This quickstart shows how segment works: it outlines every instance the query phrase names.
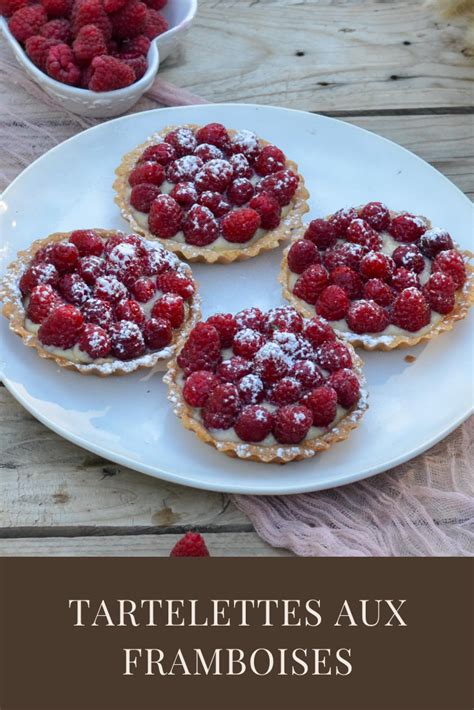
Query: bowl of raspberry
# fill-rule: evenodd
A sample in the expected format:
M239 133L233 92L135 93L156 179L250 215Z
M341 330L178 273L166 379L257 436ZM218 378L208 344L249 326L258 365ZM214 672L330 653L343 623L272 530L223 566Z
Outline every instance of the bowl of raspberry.
M110 117L119 115L130 109L151 86L156 76L160 64L180 42L189 28L197 10L197 0L92 0L40 0L32 4L27 0L0 0L0 28L10 45L18 61L32 79L69 111L89 117Z

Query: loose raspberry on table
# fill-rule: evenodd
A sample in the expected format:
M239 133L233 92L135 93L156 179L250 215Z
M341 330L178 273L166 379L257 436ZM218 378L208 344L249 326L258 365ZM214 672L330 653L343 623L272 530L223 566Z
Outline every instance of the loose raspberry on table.
M167 134L164 140L168 143L175 149L176 157L180 157L191 154L193 153L197 146L197 140L192 130L185 127L174 129L174 130Z
M395 269L390 281L391 285L395 290L400 291L405 290L403 289L413 287L420 289L420 282L418 277L416 273L407 269L403 267L398 267L400 268Z
M239 393L236 386L230 383L222 383L213 388L208 397L201 411L204 424L208 429L221 429L226 430L232 427L241 408Z
M431 308L435 311L441 314L446 314L452 311L455 305L455 296L456 286L451 276L441 271L432 274L423 288L423 293Z
M286 158L284 153L277 147L273 145L266 145L261 151L255 162L255 170L258 175L265 176L275 173L285 168Z
M138 302L132 299L126 299L116 304L114 312L116 321L128 321L136 323L140 328L144 325L146 318L145 314Z
M164 142L154 145L152 145L146 148L140 157L138 162L142 162L155 161L165 166L177 158L177 152L175 148L171 143L163 141Z
M128 297L128 292L126 286L113 276L99 276L95 282L94 297L114 304Z
M375 230L366 222L362 218L353 219L346 230L346 238L349 242L358 244L370 250L374 251L379 250L382 246L382 239L376 230Z
M39 35L35 35L26 39L25 50L28 56L34 64L44 71L46 70L46 61L49 49L59 43L57 40L49 39Z
M239 328L250 328L258 331L263 332L265 320L264 315L260 309L256 307L251 307L242 310L237 313L235 317L236 322Z
M280 223L281 219L281 208L279 202L271 193L261 192L253 197L249 203L249 207L254 210L260 215L262 228L269 230L275 229Z
M87 284L78 273L65 273L60 278L58 286L58 290L64 300L77 306L80 306L88 300L91 296L91 290Z
M41 323L45 320L52 310L61 304L62 302L59 296L50 284L39 284L31 292L27 309L27 318L34 323Z
M258 350L254 358L255 371L262 379L267 386L275 383L284 376L288 374L291 364L291 359L277 343L271 342L267 342Z
M143 328L143 334L147 347L153 350L159 350L165 347L171 343L173 336L172 327L169 321L163 318L149 318L146 322Z
M422 253L429 259L434 259L439 252L447 250L453 249L453 241L447 230L440 228L432 228L425 232L420 239L419 246Z
M361 258L359 269L360 275L367 280L377 278L383 281L388 281L392 276L394 269L393 259L389 256L381 252L372 251Z
M234 356L229 359L222 361L217 368L216 373L223 381L237 384L239 380L251 372L251 363L246 358L239 356Z
M336 416L338 397L336 391L333 387L326 384L314 389L304 397L303 402L306 407L312 412L313 420L313 425L319 427L324 427L329 426Z
M191 207L184 220L182 228L184 233L186 243L200 247L206 246L214 242L219 236L219 226L211 210L199 204L196 204Z
M172 198L176 200L181 207L185 209L190 209L198 200L199 196L197 191L193 182L187 181L182 182L177 182L169 193Z
M19 283L20 289L24 295L29 294L34 288L40 284L49 284L53 286L57 285L59 279L59 275L57 270L53 264L44 262L39 262L28 268L22 276Z
M249 373L238 380L237 386L242 403L247 405L258 404L264 399L265 393L265 387L263 381L259 376L252 373Z
M320 368L311 360L300 360L293 365L289 373L290 377L296 378L301 384L303 390L311 389L322 385L325 380L324 376Z
M432 265L432 274L440 271L450 276L453 280L457 289L462 287L466 279L466 268L462 255L454 249L438 252Z
M137 279L130 289L132 293L136 300L142 303L146 303L155 295L156 291L156 287L155 283L153 279L148 277L142 277Z
M363 287L362 282L358 274L352 268L345 266L339 266L332 270L330 274L330 282L335 285L338 286L344 290L350 299L354 299L360 297Z
M300 275L294 286L293 291L294 295L308 303L314 305L322 292L328 285L329 282L326 270L319 264L312 264Z
M172 271L166 271L157 277L156 282L158 289L165 293L170 293L177 294L186 300L191 298L194 294L196 289L193 280L183 274Z
M183 324L185 317L184 299L176 293L165 293L154 305L151 314L155 318L163 318L168 320L171 324L173 328L178 328Z
M345 368L332 373L328 381L328 385L336 391L338 403L343 407L348 409L354 406L360 398L360 384L358 378L352 370Z
M377 333L383 331L389 324L389 318L383 307L374 301L366 300L361 299L352 303L347 314L347 324L352 331L358 334L371 333Z
M350 303L350 301L344 289L336 285L330 285L321 293L315 305L315 309L318 315L330 321L336 321L344 318L348 310Z
M362 257L367 253L366 248L360 245L346 242L346 243L336 245L327 249L324 253L322 259L325 267L330 272L338 266L346 266L356 271L358 271Z
M228 161L219 159L214 159L204 164L204 165L195 176L195 183L197 188L200 192L209 191L222 193L227 189L233 178L233 170L231 165Z
M58 44L50 47L46 60L46 70L49 76L63 83L73 86L79 85L81 77L81 71L77 63L72 49L67 44Z
M283 331L289 333L301 333L304 325L303 319L299 313L291 306L279 306L271 309L264 315L264 332L268 335L270 335L276 331Z
M166 175L169 182L176 183L186 181L192 181L203 166L203 161L198 157L194 155L186 155L175 160L168 165L166 171Z
M336 238L345 238L348 227L351 222L359 216L354 208L343 208L332 215L328 220L335 232Z
M186 380L183 389L183 397L188 404L193 407L203 407L209 395L213 388L220 384L220 379L214 373L204 370L200 370L192 373Z
M320 263L319 251L314 243L305 238L297 241L293 243L288 253L287 260L289 269L294 273L301 274L310 266L314 263Z
M62 17L62 19L57 19L51 20L42 26L39 34L45 38L57 40L59 43L70 44L72 40L72 33L70 21Z
M203 538L199 533L193 532L187 532L175 545L170 553L170 557L209 557L209 551ZM153 0L156 2L161 0Z
M425 262L422 254L417 246L413 244L408 245L402 245L396 248L391 255L396 266L405 268L418 274L424 270L425 266Z
M366 221L372 228L378 231L382 231L388 228L390 221L390 213L387 207L382 202L370 202L363 206L359 211L359 217Z
M369 279L364 286L364 297L366 300L373 301L379 305L385 307L390 305L393 301L397 293L386 283L378 279Z
M265 339L263 335L257 331L253 330L248 327L237 332L234 338L232 347L235 354L246 358L251 359L255 354L265 343Z
M71 16L73 33L75 37L83 26L93 24L101 29L106 40L110 40L112 36L112 27L111 22L104 8L102 0L79 0L74 3Z
M303 391L301 383L298 379L290 376L284 377L273 386L269 392L268 398L271 403L278 406L282 406L295 403L301 398Z
M427 228L426 222L423 218L409 214L403 214L394 218L390 223L388 231L395 240L408 243L416 242L423 235Z
M332 341L326 341L321 344L317 351L317 359L320 366L326 371L333 372L342 368L352 368L352 357L346 345L336 340Z
M256 405L251 405L245 407L240 413L235 423L234 427L237 434L242 441L250 443L258 443L264 440L272 431L274 421L274 417L272 413L264 407Z
M140 162L131 172L128 179L129 185L134 186L143 183L153 184L154 185L159 186L165 181L165 169L159 162Z
M202 143L197 146L194 152L194 156L200 157L202 164L214 159L222 159L225 157L224 153L221 149L214 145L206 143Z
M96 298L89 298L82 306L81 311L86 322L98 325L107 330L114 320L112 305L107 301Z
M314 219L309 224L304 235L305 239L310 241L316 245L319 249L324 250L335 245L337 238L336 230L335 229L331 222L323 219Z
M114 356L121 360L128 360L140 357L145 351L145 344L142 332L138 325L133 322L124 320L112 324L109 329L109 334L111 342L111 350Z
M0 15L5 17L9 17L22 7L23 7L29 4L28 0L0 0Z
M254 194L254 187L251 181L246 178L236 178L229 186L227 192L227 197L231 203L238 206L242 206L251 200Z
M237 330L237 324L236 320L232 314L228 314L218 313L207 319L207 324L214 326L217 330L219 334L222 348L228 348L232 346L233 340Z
M84 326L84 320L81 311L73 305L68 304L66 305L60 305L53 309L41 325L38 334L38 338L43 345L50 346L67 350L73 347L78 341Z
M410 332L416 332L430 323L430 308L424 296L418 289L412 287L404 290L398 295L393 304L392 311L392 322L397 326Z
M253 164L260 153L260 146L258 136L253 132L246 129L243 129L236 132L232 138L231 147L231 152L236 155L244 155L249 162Z
M74 244L81 256L101 256L104 249L104 242L100 236L93 230L76 230L71 233L69 240L72 244Z
M231 205L226 201L222 194L210 191L203 191L198 198L198 203L203 206L208 208L213 213L215 217L221 217L228 213L231 209Z
M43 6L39 4L35 4L21 7L13 13L9 21L9 28L14 37L23 44L28 38L39 34L41 28L47 21L47 15Z
M279 408L273 417L275 417L273 429L273 434L279 443L292 445L300 443L306 436L313 423L313 418L311 410L308 407L299 405L289 405Z
M273 195L281 206L286 206L290 203L297 189L299 182L299 177L293 171L285 169L264 177L257 185L257 190L259 193L264 192L268 192Z
M120 89L130 85L135 82L135 74L133 69L115 57L102 55L93 59L91 63L91 77L89 83L89 89L97 92L110 91Z
M151 204L148 220L149 228L152 234L162 238L170 238L174 236L181 230L184 217L183 211L177 202L173 198L168 195L162 194L157 197L155 201Z
M144 33L150 39L147 28L149 17L149 11L144 3L139 0L129 0L123 8L110 15L113 35L115 39L121 40L135 37Z
M253 174L253 170L247 157L242 153L238 153L233 155L228 159L233 169L234 178L251 178Z
M198 143L203 144L209 144L215 146L225 152L227 152L230 148L230 139L227 130L224 125L217 123L211 123L202 127L197 131L196 136Z
M223 218L221 226L223 234L226 240L232 243L245 243L252 239L260 226L261 222L260 214L251 208L240 208L229 213Z
M160 193L160 189L157 185L143 182L143 183L135 185L132 189L130 197L130 202L133 208L144 213L149 213L152 203Z
M107 332L99 326L88 323L90 324L85 324L78 343L80 349L94 359L105 358L109 355L111 348L111 341Z
M336 336L334 331L326 321L316 316L307 321L304 331L305 338L310 341L310 342L314 348L318 348L323 342L335 340Z

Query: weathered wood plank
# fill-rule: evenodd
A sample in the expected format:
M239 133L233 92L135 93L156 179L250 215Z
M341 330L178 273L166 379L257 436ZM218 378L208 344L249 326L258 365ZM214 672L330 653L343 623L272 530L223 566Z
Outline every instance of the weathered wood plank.
M167 557L180 536L171 534L159 535L99 537L73 538L26 538L10 540L0 540L0 556L53 556L118 557L128 556ZM292 556L291 551L270 547L258 537L256 533L218 533L205 535L205 537L211 556L239 557L266 556Z

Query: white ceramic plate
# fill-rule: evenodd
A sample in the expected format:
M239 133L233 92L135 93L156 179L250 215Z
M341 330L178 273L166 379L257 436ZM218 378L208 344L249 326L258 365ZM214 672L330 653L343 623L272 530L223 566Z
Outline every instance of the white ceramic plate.
M41 360L8 330L6 321L1 318L1 363L4 383L16 399L44 424L71 441L113 461L166 480L212 490L259 494L283 494L323 489L356 481L390 468L417 455L443 438L472 412L472 316L456 325L454 331L410 351L417 359L410 365L404 360L408 350L363 354L370 391L370 408L359 427L348 440L309 460L281 466L233 460L200 443L193 433L184 430L172 411L160 375L151 378L142 372L119 378L82 377L57 367L50 361ZM262 106L225 104L148 111L105 123L82 133L49 152L21 174L5 192L0 207L3 266L32 241L51 232L90 227L126 228L114 203L112 186L114 171L122 155L155 131L173 123L221 121L229 127L249 128L280 146L300 167L311 193L311 219L346 205L355 205L376 199L384 201L396 210L408 210L430 217L435 225L446 226L463 247L471 246L472 206L468 199L442 175L414 155L387 140L343 122L302 112ZM282 302L277 278L281 249L240 264L194 267L204 301L204 316L216 311L235 311L253 304L265 309Z

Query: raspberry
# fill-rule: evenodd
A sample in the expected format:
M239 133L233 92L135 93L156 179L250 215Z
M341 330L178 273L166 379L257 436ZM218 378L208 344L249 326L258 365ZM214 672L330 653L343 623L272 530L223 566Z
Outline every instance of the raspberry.
M450 249L441 252L436 256L432 266L432 274L440 271L450 276L453 280L457 289L462 287L466 279L466 269L462 255L454 249Z
M160 193L159 186L148 183L141 183L133 187L131 192L130 199L131 205L137 210L144 213L149 213L152 203Z
M300 360L294 364L290 371L290 377L297 379L300 383L303 390L321 386L324 383L325 379L320 368L311 360Z
M427 325L430 321L430 308L423 294L417 289L412 287L404 290L398 295L393 304L392 313L392 320L395 325L410 332L415 332Z
M389 306L393 301L396 295L392 288L387 284L379 279L371 279L364 285L364 297L366 300L373 301L381 306Z
M145 324L143 330L144 339L147 347L153 350L159 350L165 347L171 343L173 335L172 330L172 326L168 320L161 318L150 318Z
M360 274L364 279L368 280L373 278L377 278L383 281L388 281L392 275L394 268L393 260L387 255L380 252L370 251L369 253L362 257L359 268Z
M110 239L106 246L108 258L108 264L111 271L116 272L121 270L128 265L135 259L137 258L137 250L136 246L122 239L121 241L112 246Z
M227 196L231 203L240 207L250 201L254 194L254 188L252 182L246 178L236 178L230 185L227 191Z
M409 214L402 214L393 219L389 226L389 232L396 241L408 243L415 242L423 235L427 228L426 222L420 217Z
M163 142L158 144L147 147L140 157L138 162L143 162L152 161L157 162L165 166L177 158L177 152L174 146L168 142Z
M256 405L251 405L244 408L239 415L234 425L235 431L241 440L250 443L257 443L263 441L272 431L274 420L273 414L264 407Z
M49 76L63 83L74 86L79 84L81 76L81 72L76 62L72 49L67 44L57 44L50 48L46 60L46 70Z
M144 273L147 275L156 275L168 270L176 264L176 258L168 252L163 249L153 248L147 252L143 258L144 268Z
M333 372L342 368L352 368L352 359L349 350L342 342L336 341L324 341L319 347L317 353L317 358L320 365L326 371Z
M255 162L255 170L258 175L265 176L275 173L285 168L286 158L284 154L280 149L273 145L266 145L261 151Z
M183 230L186 242L195 246L205 246L210 244L218 238L219 234L219 226L212 212L206 207L196 204L191 207L183 223Z
M133 186L143 183L154 184L152 185L160 186L165 179L165 171L162 165L156 162L142 162L136 167L131 172L128 180L130 185Z
M287 260L289 269L294 273L301 274L310 266L314 263L320 263L320 258L318 250L314 243L306 239L301 239L293 243L288 253Z
M151 42L145 35L141 34L133 38L128 39L123 42L121 46L121 50L122 52L131 56L134 55L141 55L146 56L150 47Z
M220 384L219 378L211 372L203 370L201 371L195 371L187 378L183 388L183 397L188 404L193 407L203 407L209 395L213 388Z
M74 244L78 251L80 256L101 256L104 249L104 243L101 237L97 233L92 230L77 230L71 233L69 241Z
M96 298L89 298L83 305L81 309L84 318L86 322L98 325L105 329L109 327L113 321L113 312L112 305L107 301Z
M185 314L184 301L182 297L173 293L165 293L154 305L151 314L153 318L163 318L169 321L173 328L179 328L185 320Z
M196 134L197 141L201 144L208 144L213 145L225 152L229 150L230 146L230 139L226 129L222 124L216 123L210 123L199 129Z
M59 276L57 270L54 265L49 263L40 262L33 265L27 269L21 278L19 283L20 289L24 295L30 293L34 288L40 284L49 284L54 287L58 282Z
M350 303L349 299L344 289L336 285L330 285L321 293L316 303L315 308L318 315L330 321L336 321L344 318L348 310Z
M72 0L41 0L41 3L45 9L48 16L48 18L63 18L69 16L72 8Z
M66 273L60 278L58 286L59 292L64 299L76 306L80 306L91 297L91 293L90 288L78 273Z
M42 26L40 31L40 35L48 39L52 39L57 40L58 43L70 44L72 39L71 25L68 19L57 19L51 20Z
M310 344L299 334L276 330L273 334L272 341L278 345L285 354L289 357L291 361L312 358L314 357L314 352ZM291 367L291 362L288 363Z
M264 316L260 309L251 306L250 308L244 309L236 314L235 319L239 328L250 328L262 332L264 328Z
M420 239L419 245L422 252L428 259L434 259L439 252L452 249L453 247L453 242L451 236L446 230L439 228L432 228L424 233Z
M110 40L112 33L112 28L110 20L104 8L102 0L78 0L73 6L71 17L73 33L76 37L80 30L83 26L92 24L101 29L106 40Z
M351 221L346 231L346 238L349 242L359 244L370 250L376 251L382 247L382 240L379 234L366 222L363 219L357 218Z
M39 284L31 292L27 310L27 317L34 323L41 323L45 320L52 310L62 302L55 290L48 284Z
M280 224L281 218L281 207L277 200L271 193L262 192L261 193L252 198L249 204L249 207L255 210L260 215L262 228L269 230L276 228Z
M243 129L234 134L231 145L231 152L236 155L242 154L250 163L254 163L260 152L260 147L257 135L253 132L246 129Z
M198 196L198 203L207 208L217 217L222 217L230 211L231 207L229 203L224 198L220 193L208 191L204 191Z
M145 352L145 344L141 329L133 322L124 320L112 324L109 329L109 333L111 342L111 350L114 356L121 360L128 360L140 357Z
M262 334L249 328L244 328L236 333L233 343L233 352L237 355L250 359L254 356L259 349L264 345L265 339Z
M425 262L423 256L417 246L411 244L409 245L402 245L396 248L392 254L392 258L396 266L405 268L418 274L424 270L425 266Z
M135 75L135 80L137 81L143 77L147 70L148 66L147 60L144 56L132 57L122 54L117 55L119 59L133 70Z
M287 405L279 409L276 413L274 422L273 433L278 442L284 444L299 444L306 436L313 423L312 411L305 406L297 405Z
M262 379L265 384L273 384L286 375L290 368L290 359L279 345L273 342L268 342L259 349L254 358L255 366L255 371Z
M423 288L423 293L431 308L437 312L443 314L447 314L454 308L455 302L455 295L456 286L452 278L441 271L432 274Z
M123 241L128 244L134 245L138 257L145 257L148 252L148 247L145 241L139 236L135 234L131 234L126 236ZM152 249L155 247L151 247Z
M202 409L202 417L205 427L211 429L221 429L225 430L232 427L236 419L241 407L240 397L236 386L230 383L224 383L218 385L212 389Z
M334 230L336 238L345 238L348 227L351 222L358 217L356 210L353 208L343 208L332 215L328 220Z
M149 228L152 234L162 238L170 238L176 235L181 229L184 216L182 209L174 199L168 195L163 195L158 196L151 206L148 220Z
M328 277L324 268L319 264L313 264L306 269L299 277L295 284L293 291L294 295L308 303L314 305L322 292L328 285Z
M238 380L237 386L241 400L244 404L251 405L260 403L263 399L265 394L265 390L263 382L259 376L251 373L249 373Z
M336 391L338 403L343 407L348 409L355 405L359 398L360 394L360 385L357 377L353 371L349 369L342 369L332 373L328 381L329 386L333 388Z
M170 557L209 557L210 555L203 537L199 533L189 532L177 542L170 553Z
M271 403L278 406L282 406L295 403L299 400L302 394L302 389L301 382L295 378L288 376L282 378L280 381L276 383L269 393L268 398Z
M305 239L310 241L316 245L319 249L323 250L334 246L337 240L336 231L332 223L329 221L322 219L314 219L309 224L304 235Z
M88 354L92 359L102 358L106 358L110 352L111 348L111 341L107 332L99 326L92 324L86 324L79 339L79 348Z
M197 146L194 152L194 156L196 156L201 159L202 163L205 163L211 160L216 159L223 159L224 155L223 151L216 146L211 144L206 143L202 143Z
M50 243L43 247L42 247L35 252L32 263L35 264L42 262L50 263L51 253L55 243Z
M25 48L26 52L31 61L43 71L46 71L46 60L50 48L59 43L53 39L48 39L39 35L35 35L26 39Z
M103 5L105 10L108 14L112 13L117 12L121 9L127 4L128 0L104 0Z
M101 300L108 301L113 304L114 304L128 297L128 292L125 286L119 280L112 276L99 276L96 281L94 291L94 296Z
M76 246L70 242L60 242L55 243L51 251L50 259L52 263L60 273L66 272L70 272L76 269L79 257L79 252Z
M258 185L257 192L268 192L272 194L281 206L285 206L290 203L297 189L299 181L299 177L295 173L290 170L281 170L263 178Z
M123 62L116 58L111 56L100 56L93 59L91 65L92 71L88 89L98 92L110 91L120 89L130 85L135 82L135 75L133 69L128 66Z
M261 222L260 215L254 210L250 208L241 208L227 214L222 221L222 231L226 240L232 243L244 243L252 239L259 227Z
M313 420L313 425L319 427L325 427L329 426L336 416L338 396L334 388L326 384L314 389L304 397L303 404L312 412Z
M330 281L344 290L350 299L354 299L360 297L362 290L362 282L358 274L348 266L339 266L332 270L330 274Z
M233 340L237 330L237 323L234 317L230 314L216 314L207 319L207 324L214 326L218 331L222 348L228 348L232 346Z
M362 258L366 253L366 249L360 245L352 243L344 243L342 244L337 244L333 247L327 249L323 256L323 262L326 269L330 272L338 266L347 266L356 271L358 270Z
M38 332L38 338L43 345L51 346L67 350L73 347L78 341L84 325L84 320L80 311L73 305L68 304L55 307L43 322Z
M420 288L420 283L417 275L412 271L410 271L402 267L400 267L395 270L391 279L391 283L392 287L398 291L402 291L406 288Z
M303 320L300 314L291 306L281 306L270 309L264 317L264 331L267 335L271 335L275 331L282 331L290 333L301 333L303 329Z
M175 150L176 156L179 157L186 155L192 154L197 146L197 140L192 130L188 128L182 127L174 130L167 134L165 138L165 142L170 144Z
M29 0L0 0L0 15L5 17L9 17L15 13L19 9L27 5Z
M163 9L167 4L168 0L146 0L146 3L148 7L159 11Z
M389 317L383 308L374 301L364 300L358 300L351 304L347 314L347 322L350 329L354 332L359 334L368 333L377 333L383 331L389 324Z
M146 303L155 295L156 291L156 287L152 278L142 277L137 280L131 287L131 291L136 300L142 303Z
M107 53L107 45L102 31L94 25L84 25L79 31L72 45L76 60L80 63L85 64L91 61L94 57Z
M144 325L146 318L145 314L137 301L129 299L118 302L114 312L116 321L128 321L133 322L140 327Z
M228 161L219 159L214 159L204 164L203 168L195 175L195 181L197 189L201 192L210 191L222 193L226 190L233 178L233 172L232 167Z
M151 39L146 31L148 16L148 11L146 5L138 0L129 0L125 6L110 16L112 27L113 35L115 39L128 39L139 35L144 34Z
M390 221L390 213L387 207L382 202L371 202L363 206L359 211L359 217L370 225L369 226L378 231L382 231L388 228Z
M47 21L47 15L45 10L42 5L38 4L21 7L14 12L9 21L9 28L14 37L23 44L29 37L39 34L41 28Z
M198 194L193 182L177 182L169 193L172 198L176 200L181 207L188 210L198 201Z
M229 359L222 361L218 367L216 373L223 381L237 384L239 380L251 373L251 363L246 358L239 356L234 356Z
M244 154L240 153L231 156L229 160L233 170L234 178L251 178L253 174L253 170L248 160Z
M190 181L194 179L203 166L202 160L198 157L194 155L185 155L169 164L167 167L166 173L168 181L175 183L186 181Z
M170 293L177 294L186 300L192 297L195 292L195 287L194 283L191 279L184 275L173 271L167 271L158 276L156 281L158 289L165 293Z
M317 317L315 317L307 322L304 332L305 338L310 341L310 342L315 349L323 343L327 341L335 340L336 336L330 325L325 321Z
M143 261L138 258L134 258L128 263L121 266L113 265L109 263L107 267L107 270L110 275L114 275L122 281L127 288L132 288L135 283L143 274L145 266Z

